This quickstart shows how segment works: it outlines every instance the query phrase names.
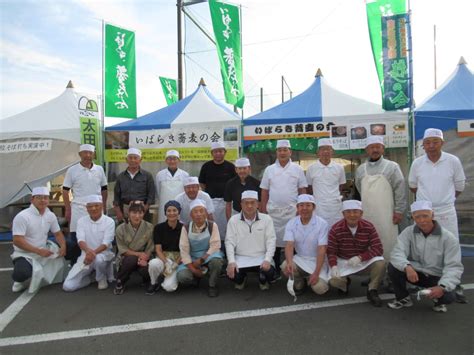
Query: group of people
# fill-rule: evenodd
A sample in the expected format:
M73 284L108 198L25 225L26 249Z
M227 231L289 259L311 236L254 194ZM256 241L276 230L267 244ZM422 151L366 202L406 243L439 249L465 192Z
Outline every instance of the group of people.
M233 164L225 159L226 151L224 144L218 141L211 146L212 159L202 166L199 177L191 176L179 168L179 151L171 150L166 153L167 168L158 172L154 181L152 174L141 168L141 151L131 147L127 153L127 169L118 175L114 189L113 205L119 226L106 213L107 183L103 169L93 163L94 147L86 144L80 147L80 162L67 171L63 187L66 216L70 223L70 233L66 239L59 229L56 217L47 208L49 192L44 186L33 189L31 206L17 215L13 222L13 292L28 288L32 293L44 284L63 282L64 291L74 291L90 284L93 271L100 290L116 279L114 293L121 295L133 272L138 272L147 286L146 293L151 295L161 288L169 292L175 291L180 284L199 285L201 279L208 276L208 296L217 297L219 277L224 272L239 290L245 288L249 274L256 273L260 290L266 290L284 274L296 295L309 288L318 295L325 294L332 286L347 296L353 274L368 274L367 298L376 307L383 305L378 293L382 282L393 288L396 298L387 305L394 309L412 306L406 282L425 288L424 293L434 301L433 310L441 312L461 293L460 280L463 271L454 202L464 188L465 178L459 158L442 151L444 133L437 129L427 129L422 142L426 153L414 161L409 171L408 186L417 196L410 208L414 223L399 234L398 225L403 219L407 206L406 182L398 164L384 158L384 142L381 136L369 136L366 147L367 160L355 173L355 183L362 199L342 201L341 188L346 182L343 166L333 160L334 151L330 139L318 139L317 163L310 165L307 172L291 161L291 143L287 140L277 140L276 162L266 168L261 181L252 176L249 159L240 157ZM156 195L159 202L158 225L150 224L150 206L154 205ZM56 236L56 244L46 239L49 231ZM65 259L73 266L68 270ZM118 267L114 273L113 259Z

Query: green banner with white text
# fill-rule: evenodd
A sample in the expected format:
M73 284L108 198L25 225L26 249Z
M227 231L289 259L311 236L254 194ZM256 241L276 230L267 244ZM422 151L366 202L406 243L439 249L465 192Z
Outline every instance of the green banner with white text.
M177 81L174 79L167 78L163 77L159 77L164 95L168 106L178 101L177 85Z
M109 24L105 24L104 49L105 54L104 63L104 88L105 116L109 117L132 118L137 118L136 91L135 47L135 33Z
M240 15L238 7L214 0L209 0L209 5L213 27L220 64L221 74L223 82L226 103L242 108L244 103L244 93L243 84L240 22Z
M410 106L410 79L408 67L407 30L408 14L400 14L382 18L383 57L384 80L383 109L388 111L406 108Z
M385 16L393 16L391 15L406 13L406 0L366 0L366 6L368 26L373 55L379 81L382 95L383 98L384 94L384 89L383 82L384 78L383 63L382 30L382 17Z

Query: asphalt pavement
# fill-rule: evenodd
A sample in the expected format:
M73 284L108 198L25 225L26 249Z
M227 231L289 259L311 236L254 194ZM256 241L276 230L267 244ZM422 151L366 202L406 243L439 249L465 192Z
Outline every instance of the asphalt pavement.
M286 290L286 283L283 279L267 291L260 291L255 277L250 277L247 287L244 291L235 290L230 282L223 278L219 280L220 295L216 298L208 298L204 281L199 288L181 288L171 295L162 291L147 297L138 277L134 277L127 286L125 293L120 296L113 295L112 285L106 291L99 291L95 283L75 293L64 293L59 284L43 288L32 297L12 293L10 275L10 245L0 243L0 320L14 311L12 318L0 334L0 354L149 354L204 354L215 353L238 354L453 354L473 354L474 262L474 257L463 258L465 269L462 281L467 287L468 304L453 304L448 306L448 312L443 314L433 312L429 300L416 301L412 308L399 310L372 307L366 300L364 287L359 284L362 279L355 279L348 296L342 297L334 289L322 297L307 291L294 302ZM21 301L25 302L23 309L14 309ZM386 293L385 300L393 297Z

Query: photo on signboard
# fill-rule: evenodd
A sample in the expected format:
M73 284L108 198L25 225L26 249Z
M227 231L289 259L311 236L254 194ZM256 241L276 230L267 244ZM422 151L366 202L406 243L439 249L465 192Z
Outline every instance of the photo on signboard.
M331 137L338 138L343 137L347 137L347 127L345 126L335 126L331 127Z
M351 139L354 140L366 139L367 137L367 131L366 127L361 126L357 126L352 128L351 129Z
M386 125L377 123L378 124L371 124L370 127L370 134L373 135L382 135L382 136L386 135Z
M224 141L228 142L231 141L237 141L238 139L238 132L236 127L227 127L229 128L224 128Z
M105 148L108 149L128 149L129 147L129 132L127 131L106 131L105 134Z
M405 123L398 123L394 125L393 126L393 130L397 132L405 131L406 128Z

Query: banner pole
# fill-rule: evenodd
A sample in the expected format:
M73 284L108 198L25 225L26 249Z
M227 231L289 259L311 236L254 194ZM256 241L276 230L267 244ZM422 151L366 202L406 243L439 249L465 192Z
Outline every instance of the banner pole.
M102 53L102 77L101 75L102 83L102 91L100 97L100 107L101 129L100 139L101 149L101 155L100 159L103 166L107 175L108 171L108 165L105 161L105 102L104 94L105 80L105 26L105 22L103 18L101 22L102 28L102 43L101 47Z
M413 56L412 37L411 28L412 16L410 4L410 0L408 0L408 24L407 28L408 40L409 52L408 50L409 60L409 71L410 75L409 86L410 97L409 118L410 125L411 131L411 143L409 146L410 149L409 154L409 165L410 167L415 157L416 151L415 153L416 145L415 128L414 107L415 109L413 90Z

